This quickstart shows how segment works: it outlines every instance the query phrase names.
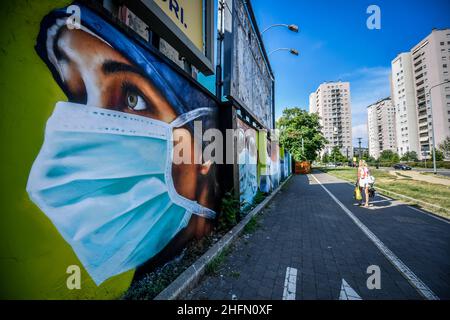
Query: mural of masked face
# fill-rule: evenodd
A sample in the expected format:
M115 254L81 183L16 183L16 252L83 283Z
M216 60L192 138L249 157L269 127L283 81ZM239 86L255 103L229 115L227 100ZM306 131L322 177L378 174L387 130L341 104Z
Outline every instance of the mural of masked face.
M69 242L87 270L98 285L111 276L136 267L157 254L171 242L176 247L181 247L193 236L200 237L209 231L214 213L214 198L210 184L211 163L199 165L194 162L196 147L189 123L198 118L210 114L206 107L180 114L166 96L171 92L162 92L144 69L117 50L108 42L87 28L69 30L61 19L47 30L46 47L48 60L56 71L58 80L71 103L59 103L47 124L45 142L31 172L27 188L31 198L51 219L65 239ZM184 143L181 149L191 152L190 163L172 164L173 147Z

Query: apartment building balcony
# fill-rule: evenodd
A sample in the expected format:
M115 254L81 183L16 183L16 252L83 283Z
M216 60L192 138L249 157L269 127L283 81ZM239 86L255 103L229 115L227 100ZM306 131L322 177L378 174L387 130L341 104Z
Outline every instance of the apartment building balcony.
M422 118L427 116L427 112L425 104L424 104L420 106L418 106L418 118Z
M425 89L423 88L416 90L417 99L420 99L425 97Z
M426 102L425 98L420 98L422 99L418 99L417 102L419 105L425 104Z
M425 133L427 137L428 135L428 126L424 126L426 127L421 127L419 130L419 135L424 135Z

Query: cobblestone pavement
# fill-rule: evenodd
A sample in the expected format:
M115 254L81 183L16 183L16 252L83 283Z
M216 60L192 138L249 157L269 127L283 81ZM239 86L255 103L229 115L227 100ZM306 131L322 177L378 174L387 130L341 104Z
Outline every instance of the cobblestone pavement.
M450 299L450 224L399 202L378 196L374 200L373 208L365 209L354 205L352 185L324 173L317 172L307 176L294 176L258 217L259 227L252 234L244 234L236 241L216 272L205 276L199 284L183 298L188 299L277 299L423 299L425 295L419 293L418 284L407 280L406 271L400 272L368 235L373 234L406 268L410 270L420 283L428 287L430 292L441 299ZM380 268L381 289L368 289L367 280L372 275L367 273L367 268L374 265ZM324 190L321 184L359 221L360 225Z

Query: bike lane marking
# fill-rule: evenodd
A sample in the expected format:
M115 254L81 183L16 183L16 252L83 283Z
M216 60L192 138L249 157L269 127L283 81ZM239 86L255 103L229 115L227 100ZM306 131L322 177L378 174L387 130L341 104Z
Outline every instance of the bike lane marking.
M296 296L296 289L297 275L298 271L296 268L288 267L287 266L286 272L285 281L284 285L283 300L295 300Z
M439 300L439 297L407 266L367 227L332 193L316 178L314 174L310 174L314 179L327 193L342 209L350 218L377 247L380 251L408 281L425 299L432 300Z
M362 300L362 299L354 289L347 283L345 279L342 279L342 282L340 292L339 300Z

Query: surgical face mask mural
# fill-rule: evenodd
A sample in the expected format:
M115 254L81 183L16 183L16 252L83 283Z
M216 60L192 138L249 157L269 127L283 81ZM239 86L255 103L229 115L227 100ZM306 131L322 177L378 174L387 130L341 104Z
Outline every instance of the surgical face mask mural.
M82 28L70 30L65 26L65 10L57 10L44 19L36 46L37 52L48 65L70 102L59 102L47 123L44 142L30 172L27 189L31 199L50 219L64 238L68 242L95 282L99 284L112 276L137 267L161 252L176 236L187 232L192 221L204 220L201 225L210 224L215 215L214 207L216 182L211 164L172 164L174 144L190 142L189 149L196 150L192 133L192 121L202 119L214 119L214 101L202 93L162 61L129 39L86 8L82 8ZM190 239L193 234L186 234L181 239Z

